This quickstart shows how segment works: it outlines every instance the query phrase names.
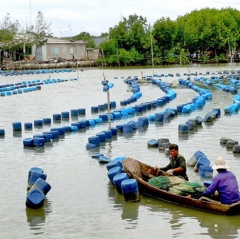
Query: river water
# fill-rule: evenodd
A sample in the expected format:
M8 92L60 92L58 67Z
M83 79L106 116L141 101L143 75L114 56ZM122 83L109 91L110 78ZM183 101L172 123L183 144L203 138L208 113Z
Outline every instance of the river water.
M40 79L42 83L46 78L67 80L60 83L42 85L41 90L15 95L0 97L0 129L5 129L5 137L0 138L1 181L0 194L0 238L64 238L154 238L185 238L189 236L196 238L240 238L239 224L240 216L220 216L178 206L140 195L140 202L135 203L125 202L123 198L109 182L106 166L101 164L90 156L94 153L99 152L113 159L121 156L132 157L149 164L163 166L167 164L168 160L164 153L156 148L147 148L147 142L152 139L168 138L171 143L177 143L181 152L188 161L198 149L206 154L212 164L217 156L222 156L225 160L240 181L240 154L235 154L220 144L220 139L225 136L238 141L240 133L239 120L239 114L228 115L224 114L224 107L232 104L234 95L212 87L208 88L213 95L212 100L208 100L202 110L197 110L188 115L179 114L174 118L161 124L150 122L148 127L125 134L120 133L95 150L86 150L87 139L108 128L108 123L97 124L93 127L70 133L66 133L64 137L47 144L42 148L23 148L23 140L54 127L69 125L77 120L97 118L100 113L91 113L91 107L107 103L107 94L103 90L102 81L104 75L114 86L110 91L110 100L115 101L117 105L116 109L121 109L120 101L131 98L132 92L128 91L124 79L128 76L152 75L152 68L116 69L84 68L76 72L28 75L0 77L0 85ZM177 97L162 108L158 107L144 112L141 116L147 116L156 112L162 112L169 107L175 107L181 104L189 102L199 94L191 89L179 86L176 73L180 73L183 79L188 78L184 74L196 72L204 74L210 72L209 76L219 71L240 69L240 65L220 65L216 66L203 66L158 68L154 69L154 73L161 74L174 74L174 77L161 77L162 81L173 84ZM31 167L41 167L47 175L47 181L52 187L46 198L44 207L38 210L29 209L25 207L28 172ZM23 129L21 133L13 132L12 122L19 121L23 124L48 117L52 118L53 114L85 107L86 115L45 126L28 131ZM202 126L184 135L178 134L178 125L184 123L187 119L199 116L203 117L214 108L221 108L221 117L210 124L203 123ZM142 97L127 107L146 102L152 101L165 95L163 91L154 84L145 84L140 86ZM110 122L112 126L137 119L139 115L134 115ZM190 181L205 181L189 167L188 172Z

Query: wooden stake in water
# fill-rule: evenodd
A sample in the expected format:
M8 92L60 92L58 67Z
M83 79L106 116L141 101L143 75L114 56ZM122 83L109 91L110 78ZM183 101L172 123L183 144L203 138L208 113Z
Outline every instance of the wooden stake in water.
M109 124L108 129L110 130L111 129L110 116L110 95L109 88L107 92L107 97L108 111L108 126ZM103 74L104 80L106 80L105 77L104 72Z
M111 129L110 116L110 94L108 89L107 93L108 107L108 122L109 126L108 129L110 130Z

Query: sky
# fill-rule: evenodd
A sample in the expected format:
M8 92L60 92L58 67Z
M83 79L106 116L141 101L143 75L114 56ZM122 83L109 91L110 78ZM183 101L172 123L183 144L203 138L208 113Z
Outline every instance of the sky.
M128 19L129 15L136 15L144 17L152 25L159 19L168 17L172 20L176 20L178 16L182 16L194 10L200 10L204 8L214 8L219 9L229 7L240 10L240 5L239 0L200 0L196 1L192 0L113 0L20 0L8 0L4 1L2 0L0 10L0 23L2 23L4 18L8 13L12 22L18 20L22 28L25 28L26 26L35 25L38 11L42 12L46 22L51 23L50 29L54 36L59 37L67 37L76 35L82 32L87 32L95 36L100 36L102 33L109 32L109 28L118 25L123 16Z

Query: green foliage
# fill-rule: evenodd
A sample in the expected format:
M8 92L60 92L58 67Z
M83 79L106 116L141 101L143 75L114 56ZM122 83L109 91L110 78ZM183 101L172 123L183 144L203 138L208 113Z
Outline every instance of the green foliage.
M87 32L81 32L81 33L75 36L70 38L70 40L74 41L78 41L81 40L87 43L86 47L93 48L97 47L96 46L92 36Z
M227 62L230 56L239 52L240 40L240 11L229 7L218 10L214 8L207 8L199 10L195 10L182 16L179 16L174 22L169 18L161 18L155 21L152 28L148 23L146 18L135 14L131 15L127 18L123 17L119 23L109 29L109 33L102 33L101 36L108 36L107 40L99 45L100 51L102 55L100 59L101 64L118 65L139 65L152 64L152 57L154 57L154 64L173 64L188 65L193 59L201 62L215 61L216 62ZM19 33L23 33L18 22L11 21L9 13L0 25L0 43L2 49L14 48L24 44L30 46L34 44L41 46L45 44L47 37L52 36L49 32L50 24L46 23L42 13L39 10L36 20L36 27L31 26L28 30L27 34L21 34L25 37L17 37ZM96 47L92 36L87 32L83 32L68 39L74 41L81 40L87 42L87 47L95 48ZM196 59L189 57L196 54Z

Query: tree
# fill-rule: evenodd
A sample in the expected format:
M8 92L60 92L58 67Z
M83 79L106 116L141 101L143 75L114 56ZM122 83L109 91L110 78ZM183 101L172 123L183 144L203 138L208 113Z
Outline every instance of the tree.
M87 45L86 46L90 48L95 48L96 46L92 36L87 32L81 32L81 33L75 36L70 38L71 40L76 41L81 40L87 42Z
M176 34L176 24L169 18L162 18L158 20L154 23L153 33L152 31L152 33L155 40L160 50L162 55L165 55L166 51L171 49L174 45L174 42Z
M50 30L51 22L49 23L46 22L44 18L43 13L40 11L38 11L38 13L36 17L36 20L35 27L32 26L30 29L29 36L29 41L30 41L32 45L36 44L35 55L37 61L37 51L40 50L41 46L45 45L49 36L51 36Z

